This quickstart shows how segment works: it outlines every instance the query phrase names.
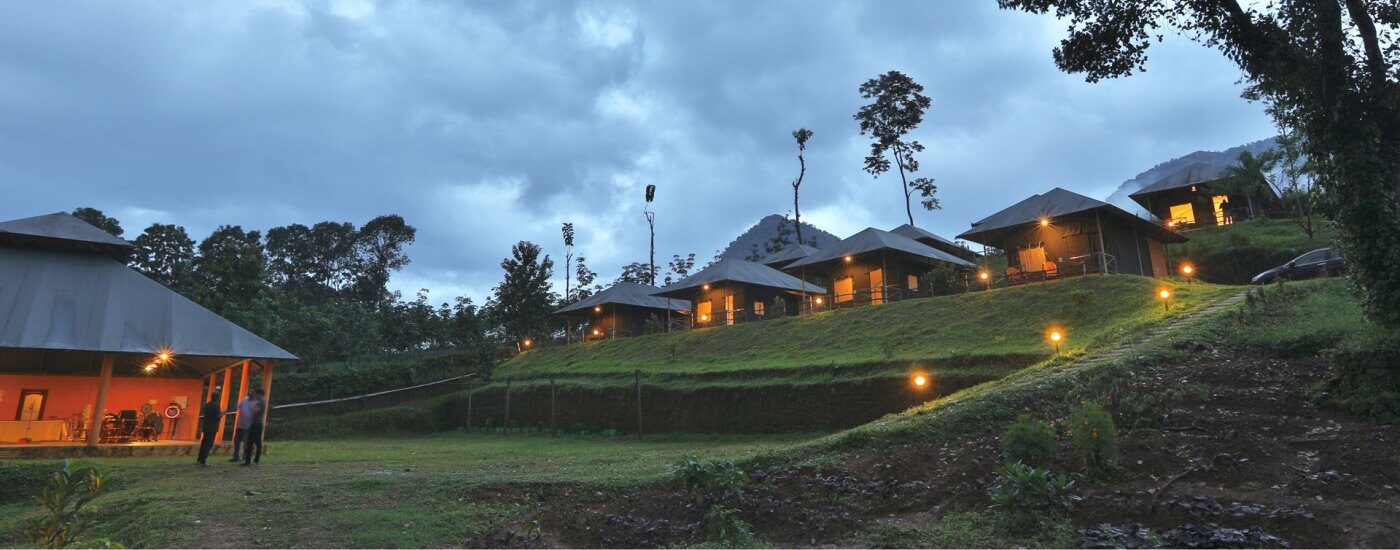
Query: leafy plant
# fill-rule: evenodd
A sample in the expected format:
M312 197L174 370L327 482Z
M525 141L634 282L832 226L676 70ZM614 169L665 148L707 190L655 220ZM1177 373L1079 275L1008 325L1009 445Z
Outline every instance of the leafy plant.
M1034 467L1018 462L1006 466L997 472L997 477L988 493L992 503L989 509L996 514L1000 525L1012 533L1023 534L1035 531L1049 519L1061 517L1072 509L1078 497L1071 492L1076 482L1063 475L1054 475L1047 469Z
M751 526L741 518L737 509L726 507L716 503L710 507L705 515L704 521L706 528L708 542L717 543L731 547L743 547L752 546L753 535Z
M1018 421L1007 429L1002 438L1002 447L1008 463L1020 463L1036 466L1048 466L1055 456L1058 447L1054 430L1048 423L1033 419L1028 415L1023 414L1018 417Z
M74 468L70 460L65 460L62 468L54 474L51 483L36 500L43 511L40 516L30 519L28 534L30 541L43 548L63 548L94 543L101 546L120 547L105 540L85 541L81 537L92 524L90 514L84 507L103 494L106 484L99 472L91 467Z
M1073 413L1070 420L1068 433L1075 452L1081 458L1089 474L1103 474L1115 467L1118 457L1118 448L1116 428L1111 415L1096 403L1086 402Z
M742 491L747 482L747 475L731 461L722 461L716 460L704 461L693 453L687 453L680 458L675 465L673 478L681 483L699 504L719 502Z

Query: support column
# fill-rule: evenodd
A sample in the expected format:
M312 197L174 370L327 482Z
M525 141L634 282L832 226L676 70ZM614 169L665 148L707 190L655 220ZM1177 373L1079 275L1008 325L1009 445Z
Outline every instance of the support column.
M112 374L114 369L115 355L107 352L102 358L100 380L98 392L92 413L87 442L87 446L96 446L99 441L105 417L105 411Z
M227 406L229 398L229 393L228 388L230 384L232 371L231 368L225 368L224 373L222 390L220 392L220 409L221 413L227 410ZM225 416L220 416L218 428L216 435L215 441L223 441L225 429Z
M262 389L264 404L262 415L263 430L261 439L265 441L268 425L267 421L271 405L272 379L273 373L274 361L270 359L265 359L263 368Z
M235 403L235 407L243 402L243 398L247 395L248 391L249 379L251 367L251 360L245 360L242 362L239 385L239 395L238 399ZM241 412L236 412L235 417L235 428L241 420Z

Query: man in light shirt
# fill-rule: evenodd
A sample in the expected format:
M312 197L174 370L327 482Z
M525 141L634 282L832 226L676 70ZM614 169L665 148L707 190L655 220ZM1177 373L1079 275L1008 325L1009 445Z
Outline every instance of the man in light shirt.
M237 404L236 407L238 414L233 437L233 455L229 462L241 462L243 454L243 446L246 438L248 418L247 409L249 403L251 399L251 395L244 395Z

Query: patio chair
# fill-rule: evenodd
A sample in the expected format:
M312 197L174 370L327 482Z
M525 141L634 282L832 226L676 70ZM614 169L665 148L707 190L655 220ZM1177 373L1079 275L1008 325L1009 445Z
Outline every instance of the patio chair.
M1044 277L1047 279L1059 278L1061 274L1056 263L1052 261L1046 261L1044 264Z
M1025 273L1018 267L1010 266L1006 268L1005 274L1008 284L1019 284L1025 282Z

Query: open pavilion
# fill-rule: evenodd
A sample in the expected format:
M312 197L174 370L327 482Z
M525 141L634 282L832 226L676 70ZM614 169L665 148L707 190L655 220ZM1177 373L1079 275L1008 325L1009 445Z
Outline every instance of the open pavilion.
M257 371L265 394L271 398L273 368L278 361L294 361L296 357L126 266L133 245L65 213L0 222L0 450L8 454L52 456L57 452L72 454L144 454L133 449L144 448L151 453L188 452L196 443L199 406L219 387L225 411L250 389L250 375ZM219 441L230 439L233 431L220 424Z

